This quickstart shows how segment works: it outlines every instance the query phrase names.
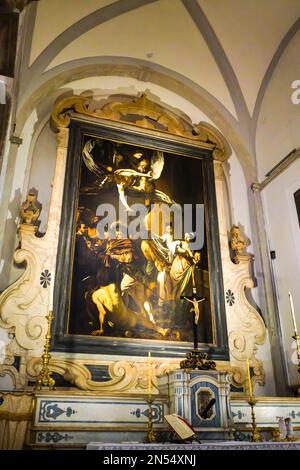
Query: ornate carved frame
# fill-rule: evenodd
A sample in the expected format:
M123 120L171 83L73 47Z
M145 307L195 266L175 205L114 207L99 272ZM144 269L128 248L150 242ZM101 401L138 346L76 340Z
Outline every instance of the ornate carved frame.
M206 223L207 225L210 273L212 316L215 342L211 344L199 345L201 351L209 353L209 357L220 360L228 360L228 345L220 250L218 233L219 233L214 181L213 154L215 149L211 142L200 141L195 131L190 134L190 138L178 136L176 140L164 132L153 131L144 127L151 125L149 114L153 120L155 107L145 97L141 97L144 106L143 129L132 124L111 121L112 114L109 114L110 120L99 117L88 119L82 115L74 114L70 116L69 130L70 132L67 157L59 239L56 265L54 307L55 316L54 333L52 346L54 350L71 352L70 350L83 353L106 353L126 355L145 356L150 348L154 355L161 357L183 357L186 352L191 349L192 345L187 343L131 339L100 337L67 334L67 324L68 308L66 292L71 281L71 255L74 238L73 221L75 217L75 211L74 182L78 181L81 157L81 143L85 135L92 135L111 140L169 152L187 157L199 158L202 162L204 175ZM113 111L113 116L120 119L120 115L126 112L127 117L134 116L141 107L131 103L104 107L106 116ZM187 136L188 132L181 123L181 128L167 114L162 118L157 119L158 106L156 107L155 122L160 124L160 129L166 126L168 119L172 125L172 131L176 129Z

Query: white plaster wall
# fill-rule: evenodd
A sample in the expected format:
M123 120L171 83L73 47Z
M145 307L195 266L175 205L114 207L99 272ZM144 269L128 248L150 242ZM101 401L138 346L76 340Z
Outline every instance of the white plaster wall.
M276 252L276 260L272 261L278 297L278 305L286 359L287 359L291 385L299 382L299 375L296 369L295 343L292 339L293 332L288 293L291 290L294 299L295 311L299 329L300 327L300 291L299 287L300 271L300 233L293 193L300 188L300 161L296 161L264 189L262 193L266 225L266 230L270 248ZM299 59L300 39L300 31L294 37L281 58L274 72L264 98L258 122L256 145L258 167L260 180L278 163L295 148L300 147L300 105L293 104L291 98L293 91L292 82L300 78L300 63Z
M74 23L98 9L115 2L116 0L47 0L39 0L37 6L37 13L33 37L30 61L30 65L46 47L60 34Z
M71 42L59 52L48 66L47 70L70 61L87 57L127 57L149 61L153 64L158 64L181 74L202 86L214 96L235 116L235 109L226 84L210 50L191 17L180 0L159 0L115 17L87 31Z
M14 242L16 248L19 242L17 234L17 228L19 221L19 212L21 203L26 199L26 193L24 196L24 185L27 165L32 137L38 118L36 113L34 110L27 120L22 132L21 137L23 141L18 150L10 201L10 209L8 223L6 230L6 240L11 240L11 244ZM13 263L9 278L9 284L11 284L17 279L18 279L24 270L24 268Z
M13 180L8 211L6 218L5 231L1 254L0 267L0 290L2 290L17 279L23 271L19 268L12 265L11 260L11 254L17 246L18 242L17 233L17 229L19 218L19 211L21 203L23 200L23 189L27 163L32 136L37 118L36 112L34 110L27 120L22 132L21 138L24 140L17 150L16 162Z
M250 220L248 201L247 190L247 185L243 170L234 150L229 160L229 171L232 207L232 217L233 223L242 227L244 233L248 238L250 243L249 248L250 252L252 248L252 234Z
M292 85L293 81L300 80L300 62L299 58L300 42L300 30L294 37L281 58L274 72L263 100L258 122L256 145L257 159L259 174L261 178L275 166L280 161L295 148L300 147L300 105L293 104L291 97L293 92Z
M300 14L300 2L295 0L198 0L214 29L231 63L240 83L250 114L252 114L263 77L279 43Z
M258 348L256 355L257 359L261 360L264 364L265 378L265 383L263 386L255 384L253 388L254 395L259 396L276 396L275 384L274 379L274 373L270 345L269 333L267 329L266 334L266 339L265 343Z
M39 219L41 222L39 226L39 231L43 233L46 232L49 211L51 192L51 186L54 175L56 152L56 141L54 132L52 131L48 119L46 123L43 127L35 143L33 151L29 176L29 180L27 186L27 192L33 188L38 191L38 202L42 204L42 210Z
M295 383L299 382L299 375L296 370L294 353L295 345L292 339L293 333L293 329L288 292L291 291L294 302L296 321L300 329L300 291L299 287L300 271L300 229L294 199L294 192L300 188L300 161L296 161L281 175L270 184L263 192L263 197L265 212L267 220L267 232L271 250L275 250L276 254L276 259L273 263L275 274L278 296L279 311L286 355L289 365L290 376L291 383Z
M2 290L10 284L16 281L24 271L24 267L8 262L5 258L6 254L13 252L18 245L19 241L17 234L17 228L19 221L19 211L21 203L25 201L30 188L38 191L38 200L42 205L39 229L40 232L45 232L48 218L51 193L51 185L54 174L56 151L56 141L54 132L50 128L49 119L47 119L45 124L35 132L40 120L38 119L36 111L33 111L27 121L22 133L23 141L18 150L12 189L11 193L9 210L6 222L5 231L5 238L3 244L3 257L0 263L0 278ZM52 111L49 109L48 117Z

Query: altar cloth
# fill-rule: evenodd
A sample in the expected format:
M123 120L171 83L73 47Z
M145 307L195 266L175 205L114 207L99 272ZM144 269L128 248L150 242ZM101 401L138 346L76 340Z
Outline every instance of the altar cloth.
M118 444L114 443L110 443L92 442L86 445L87 450L110 451L131 451L135 450L150 451L188 451L222 450L300 450L300 441L294 442L274 442L270 441L262 442L255 442L225 441L223 442L212 442L184 444L163 443L154 443L150 444L144 443L122 443Z

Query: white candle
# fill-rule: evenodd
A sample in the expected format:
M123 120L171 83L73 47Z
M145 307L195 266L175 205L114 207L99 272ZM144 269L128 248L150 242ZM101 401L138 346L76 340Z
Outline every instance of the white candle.
M151 377L151 353L149 350L148 355L148 387L149 399L151 399L151 387L152 389L151 384L152 386L151 382L152 378Z
M291 293L292 292L288 292L289 296L291 310L293 325L295 334L297 335L297 328L294 309L293 303L293 299Z
M53 305L54 287L54 272L51 272L50 290L49 299L49 311L53 311Z
M247 364L247 375L248 379L249 393L250 398L252 401L253 395L252 384L251 380L250 369L248 358L246 362Z

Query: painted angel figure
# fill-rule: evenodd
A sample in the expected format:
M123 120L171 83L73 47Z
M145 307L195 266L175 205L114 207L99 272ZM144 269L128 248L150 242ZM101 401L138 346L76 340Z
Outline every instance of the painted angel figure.
M91 153L95 144L96 140L88 140L83 149L83 160L88 169L97 176L97 184L100 189L112 184L116 184L121 202L128 212L131 210L127 202L125 191L127 189L145 194L145 204L149 205L151 201L158 201L170 204L174 202L168 195L156 189L154 180L158 180L162 172L164 165L164 156L162 151L155 151L150 158L145 157L142 152L137 151L128 157L128 163L132 168L120 168L121 164L125 166L124 157L115 151L112 161L112 166L96 163Z

